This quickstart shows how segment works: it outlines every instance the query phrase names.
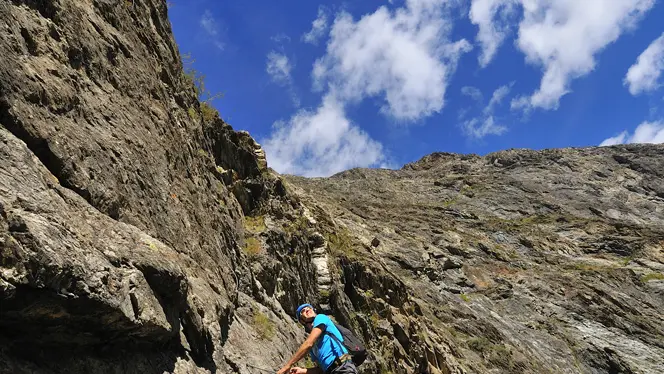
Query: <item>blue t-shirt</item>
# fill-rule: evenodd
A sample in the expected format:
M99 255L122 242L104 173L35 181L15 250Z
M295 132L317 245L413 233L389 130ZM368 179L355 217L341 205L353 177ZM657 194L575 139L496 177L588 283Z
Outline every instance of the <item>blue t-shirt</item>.
M336 358L348 353L346 349L337 341L326 333L327 332L333 334L341 341L343 341L343 337L332 321L328 316L318 313L313 322L313 328L318 327L323 330L323 333L314 345L310 353L313 360L325 371L330 367Z

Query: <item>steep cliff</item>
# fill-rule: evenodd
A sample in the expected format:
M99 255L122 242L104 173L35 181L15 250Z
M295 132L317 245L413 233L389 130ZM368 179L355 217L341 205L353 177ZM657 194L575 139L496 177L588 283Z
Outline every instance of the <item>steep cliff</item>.
M168 21L166 3L158 0L16 0L0 2L0 232L0 373L253 373L277 369L305 336L291 318L298 303L309 301L363 335L373 354L363 368L364 373L471 373L475 372L590 373L655 373L664 372L664 281L664 146L630 146L596 149L500 152L486 157L434 154L398 170L352 170L323 180L281 176L268 169L262 149L247 133L235 131L221 119L203 117L192 82L184 73Z
M185 76L171 31L165 1L52 1L17 1L0 3L0 142L0 340L0 372L186 372L233 372L235 363L255 357L272 362L294 349L294 325L259 285L248 265L246 217L264 210L286 219L296 217L300 205L287 195L280 181L266 171L263 152L248 134L235 132L219 118L203 123L192 82ZM306 277L313 277L313 271L300 273L292 269L312 269L311 261L302 255L298 260L279 262L280 270L291 274L280 301L291 312L295 303L313 291ZM295 253L307 250L307 240L281 236L272 239ZM256 340L263 330L275 331L277 344L242 345L244 340Z

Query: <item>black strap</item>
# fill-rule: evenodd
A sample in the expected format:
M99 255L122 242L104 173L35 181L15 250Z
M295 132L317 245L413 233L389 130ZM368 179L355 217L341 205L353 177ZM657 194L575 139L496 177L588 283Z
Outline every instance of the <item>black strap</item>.
M347 353L350 353L344 346L342 341L341 341L332 333L326 330L325 333L326 334L330 335L334 340L338 342L342 349L342 355L338 355L337 353L337 357L339 360L344 353L343 352L343 350L345 350L349 352L345 352ZM333 348L333 352L335 351L334 346L332 346Z

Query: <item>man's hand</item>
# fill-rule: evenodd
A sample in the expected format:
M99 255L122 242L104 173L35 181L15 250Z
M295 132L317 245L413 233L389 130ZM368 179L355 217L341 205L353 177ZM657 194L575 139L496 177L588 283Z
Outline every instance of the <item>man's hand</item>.
M293 367L295 368L291 368L289 374L307 374L307 369L298 367Z
M277 374L283 374L290 373L290 371L289 367L285 367L281 368L278 372L277 370Z

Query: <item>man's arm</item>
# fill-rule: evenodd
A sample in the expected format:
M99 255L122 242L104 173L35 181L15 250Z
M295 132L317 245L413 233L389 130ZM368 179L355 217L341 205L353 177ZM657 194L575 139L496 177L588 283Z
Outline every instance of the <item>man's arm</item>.
M307 354L321 335L323 334L323 330L318 327L312 328L312 330L307 339L304 341L296 352L286 364L281 369L284 373ZM310 373L316 374L315 370Z

